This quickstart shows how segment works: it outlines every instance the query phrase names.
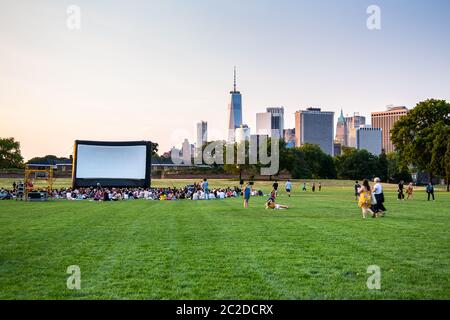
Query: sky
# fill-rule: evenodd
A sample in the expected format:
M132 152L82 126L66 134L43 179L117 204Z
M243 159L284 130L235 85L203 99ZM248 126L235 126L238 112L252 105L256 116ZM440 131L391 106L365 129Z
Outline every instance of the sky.
M15 137L21 144L24 159L48 154L70 156L75 139L112 141L149 140L160 143L160 154L173 146L180 147L184 137L195 142L195 124L201 120L208 121L209 140L227 138L227 108L233 83L233 67L237 67L237 85L243 96L243 121L255 130L256 112L264 112L266 107L285 106L285 128L294 128L294 112L309 107L319 107L327 111L334 111L336 120L342 107L345 115L357 112L370 118L370 112L384 110L387 105L415 106L418 102L430 98L450 100L450 1L446 0L270 0L119 0L115 1L49 0L0 0L0 137ZM381 11L381 30L368 30L366 22L368 5L377 5ZM66 11L71 4L80 7L80 29L71 29L66 25L71 14Z

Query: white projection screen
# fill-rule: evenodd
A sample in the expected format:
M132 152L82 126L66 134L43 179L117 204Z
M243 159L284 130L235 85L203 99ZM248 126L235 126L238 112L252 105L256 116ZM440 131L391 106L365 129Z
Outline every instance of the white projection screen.
M73 187L94 187L100 184L103 187L150 187L151 158L151 142L147 141L127 142L107 142L85 141L75 140L73 175Z

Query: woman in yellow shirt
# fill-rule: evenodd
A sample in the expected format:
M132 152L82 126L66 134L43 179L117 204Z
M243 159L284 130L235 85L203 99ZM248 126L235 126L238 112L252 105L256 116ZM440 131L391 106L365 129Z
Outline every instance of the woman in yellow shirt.
M363 184L360 190L360 194L359 198L358 205L362 210L363 219L364 218L366 218L366 214L371 214L375 219L375 213L371 210L372 200L372 195L370 186L368 181L367 179L363 181Z

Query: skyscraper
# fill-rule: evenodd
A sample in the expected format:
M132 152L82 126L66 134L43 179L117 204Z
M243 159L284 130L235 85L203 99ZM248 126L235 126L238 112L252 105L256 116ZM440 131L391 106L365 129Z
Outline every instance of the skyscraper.
M236 80L236 68L234 68L234 84L233 91L230 92L231 96L231 100L228 106L228 112L229 116L228 121L228 141L235 141L235 130L242 125L242 99L241 92L237 91Z
M250 141L250 128L248 127L249 126L245 124L236 129L235 138L236 142L241 143L246 141Z
M277 138L281 139L283 138L284 130L284 107L270 107L272 108L267 108L266 111L271 114L271 128L272 130L276 130L278 132L278 136Z
M338 119L336 127L336 134L335 138L336 142L340 144L342 146L346 146L348 142L348 137L347 122L343 114L343 110L341 108L341 113L339 118Z
M257 113L256 116L256 134L260 135L264 135L271 136L271 127L272 129L271 114L269 113L265 112L263 113Z
M334 112L325 112L318 108L309 108L306 110L300 110L295 113L295 122L296 146L301 146L306 143L319 145L322 150L329 155L333 155L334 149L333 138L334 128Z
M371 126L365 125L367 126L360 126L360 128L356 129L356 139L357 149L361 150L364 149L374 155L380 155L382 152L382 129L378 128L374 128Z
M183 163L187 165L189 164L190 165L192 161L191 160L191 145L188 140L189 139L185 139L182 145L182 155Z
M197 134L196 153L196 157L201 159L203 147L207 142L207 122L203 121L197 123Z
M372 120L372 128L382 128L382 146L383 150L387 153L394 151L394 147L391 140L390 136L390 132L394 125L396 121L400 119L400 118L408 113L408 109L403 106L397 107L388 107L388 111L378 112L373 112L371 116Z
M360 116L359 113L354 113L354 115L350 117L346 117L347 135L347 142L345 145L353 148L357 148L356 137L356 131L360 126L364 126L366 123L366 119L364 116Z
M265 113L256 113L256 128L257 134L263 135L267 135L273 138L272 135L274 129L278 133L276 138L280 139L284 139L284 107L276 107L272 108L267 108Z

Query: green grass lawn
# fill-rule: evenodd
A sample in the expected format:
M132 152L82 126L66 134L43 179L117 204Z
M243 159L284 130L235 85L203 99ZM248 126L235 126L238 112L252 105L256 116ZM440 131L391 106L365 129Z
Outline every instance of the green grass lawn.
M252 198L249 209L245 210L240 199L204 201L135 201L108 203L53 201L46 203L26 203L11 201L0 201L0 299L450 299L450 194L439 191L436 202L425 202L425 194L421 189L416 192L414 201L397 202L393 191L388 191L386 206L389 210L386 218L363 220L354 200L351 185L325 183L322 193L301 193L298 183L292 199L282 194L278 202L292 206L289 210L270 211L263 208L265 198ZM81 290L68 290L66 268L71 265L78 265L81 269ZM369 290L366 285L369 265L378 265L381 269L381 290ZM230 181L211 181L211 185L235 184ZM257 184L268 193L270 184L261 182ZM158 185L171 185L168 181L154 181ZM173 182L181 186L185 181Z

